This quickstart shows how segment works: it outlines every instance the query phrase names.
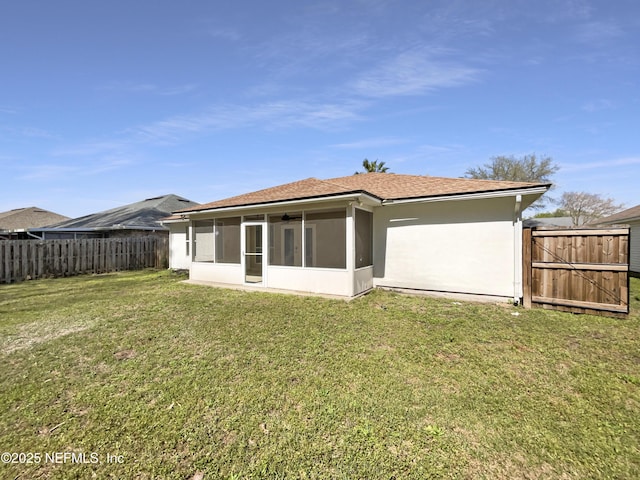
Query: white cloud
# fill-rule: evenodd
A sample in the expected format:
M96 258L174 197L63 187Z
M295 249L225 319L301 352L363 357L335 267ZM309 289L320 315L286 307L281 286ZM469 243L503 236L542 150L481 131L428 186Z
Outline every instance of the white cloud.
M98 88L104 90L129 93L141 93L164 96L172 96L187 93L197 88L197 85L193 84L187 84L165 87L150 83L117 82L112 82Z
M560 168L562 172L573 172L597 169L603 168L620 167L632 165L640 165L640 157L627 157L621 158L594 162L571 164L561 164Z
M21 169L27 172L19 177L20 179L33 181L34 180L50 180L54 178L58 178L67 176L76 173L77 167L67 165L53 164L42 164L38 165L31 165Z
M81 157L93 156L107 153L120 152L125 151L128 145L126 141L106 140L108 141L98 141L88 142L76 145L54 149L51 153L54 156L83 156Z
M620 36L623 34L623 30L615 23L606 21L594 21L580 24L576 29L575 38L576 40L583 43L599 46L603 43Z
M180 141L186 135L246 127L260 127L266 129L301 127L330 130L346 122L359 119L358 111L362 109L364 105L355 102L337 103L317 103L301 101L275 101L252 106L232 105L223 105L214 107L207 111L192 114L175 116L149 124L133 128L128 131L135 139L141 141L159 141L165 143L172 143Z
M403 144L408 141L404 139L395 137L378 137L343 143L330 145L330 147L342 149L364 149L384 147Z
M595 112L614 108L613 104L610 100L604 99L596 99L598 100L593 100L586 103L582 106L582 110L592 113Z
M594 10L593 6L586 0L553 0L549 5L545 5L539 9L547 22L555 23L570 20L584 20L590 18L592 15ZM529 7L528 2L522 6L524 8Z
M236 42L242 39L242 35L240 34L238 30L228 27L220 27L212 26L207 29L207 34L215 38L219 38L224 40Z
M35 138L48 139L54 139L59 137L43 129L32 127L0 127L0 131L6 132L12 136L21 137Z
M358 94L370 97L379 97L413 95L420 95L438 89L459 86L476 81L482 71L478 69L462 65L455 62L435 59L433 53L425 48L402 53L377 68L371 69L359 77L353 84L353 88Z

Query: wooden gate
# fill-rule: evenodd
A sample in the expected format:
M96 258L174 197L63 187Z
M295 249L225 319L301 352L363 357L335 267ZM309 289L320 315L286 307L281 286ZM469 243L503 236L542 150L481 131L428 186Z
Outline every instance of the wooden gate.
M611 229L523 230L523 304L526 308L537 307L580 313L624 317L629 314L629 228L612 228Z

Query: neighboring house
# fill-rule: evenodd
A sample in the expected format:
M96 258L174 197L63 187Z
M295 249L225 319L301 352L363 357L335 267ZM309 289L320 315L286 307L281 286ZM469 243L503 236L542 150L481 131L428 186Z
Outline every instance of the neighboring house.
M30 238L27 232L29 228L42 227L70 219L68 217L36 207L28 207L26 208L20 208L0 213L0 239L23 239Z
M104 238L156 234L166 236L169 230L166 226L161 225L158 221L177 210L195 206L199 204L173 194L151 198L138 202L104 211L57 223L46 228L38 228L30 229L30 233L42 239Z
M190 268L190 279L226 284L247 285L352 297L375 287L386 287L484 295L519 300L522 296L522 211L549 189L550 184L542 184L376 173L367 173L325 180L311 178L186 209L165 220L171 231L172 246L170 268Z
M630 229L630 271L637 274L640 274L640 205L636 206L607 217L598 220L598 224L603 225L629 225Z
M556 227L561 228L574 228L572 217L541 217L539 218L535 218L525 219L523 222L523 226L526 228L552 228Z

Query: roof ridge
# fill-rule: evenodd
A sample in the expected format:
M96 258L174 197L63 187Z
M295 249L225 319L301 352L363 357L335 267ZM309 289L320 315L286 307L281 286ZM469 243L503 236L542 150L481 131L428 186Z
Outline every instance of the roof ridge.
M370 176L393 175L397 177L426 179L443 180L449 181L454 180L460 180L468 182L476 182L491 183L498 182L525 185L550 185L552 182L529 182L510 180L484 179L480 179L464 177L448 177L433 175L408 174L392 172L364 172L356 174L328 179L326 180L330 182L337 180L350 178L358 176Z

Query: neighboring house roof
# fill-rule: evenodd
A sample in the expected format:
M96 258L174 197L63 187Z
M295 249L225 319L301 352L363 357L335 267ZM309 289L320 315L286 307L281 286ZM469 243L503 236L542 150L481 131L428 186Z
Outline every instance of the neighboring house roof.
M0 231L5 231L24 230L37 227L43 227L69 219L69 217L65 216L36 207L28 207L24 208L20 208L0 213Z
M173 211L190 207L196 207L197 203L173 194L163 195L115 208L58 223L50 226L47 230L85 231L117 229L143 230L156 229L167 229L157 222Z
M544 218L533 218L527 219L523 221L523 226L527 228L536 227L557 227L568 228L573 227L573 221L571 217L548 217Z
M550 184L543 184L458 178L451 178L383 173L366 173L324 180L311 178L249 193L184 209L184 213L222 208L246 206L292 200L299 200L333 196L352 193L365 193L382 201L412 199L515 190L538 187L548 188Z
M640 220L640 205L636 205L638 206L633 207L604 218L599 219L597 223L604 224L625 223L627 222Z

